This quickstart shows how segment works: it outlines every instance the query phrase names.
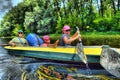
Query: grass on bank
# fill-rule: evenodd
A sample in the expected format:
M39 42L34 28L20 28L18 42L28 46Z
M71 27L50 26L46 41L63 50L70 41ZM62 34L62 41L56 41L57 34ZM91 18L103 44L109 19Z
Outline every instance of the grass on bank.
M108 45L112 47L119 47L120 49L120 32L81 32L81 34L83 45L88 46L95 46ZM55 42L57 39L61 39L60 38L62 34L63 33L59 34L49 34L49 35L51 38L51 43ZM14 37L13 35L10 39L10 35L8 38L8 36L6 37L2 37L4 38L7 40L9 40ZM76 45L77 41L75 41L71 44L74 46ZM43 35L38 35L42 38ZM27 36L26 34L25 38ZM7 37L8 39L6 39Z
M112 47L120 47L120 32L81 32L82 42L83 40L83 45L88 46L95 46L108 45ZM60 39L61 35L62 34L50 34L50 36L53 42L58 39ZM75 40L72 44L72 45L76 45L77 40L76 42Z
M94 31L96 32L82 32L80 33L82 37L99 37L97 38L102 37L119 37L120 36L120 32L111 32L113 31L107 32L98 32ZM52 38L60 38L62 34L63 33L59 34L50 34L49 36ZM71 35L72 35L72 34L71 33Z

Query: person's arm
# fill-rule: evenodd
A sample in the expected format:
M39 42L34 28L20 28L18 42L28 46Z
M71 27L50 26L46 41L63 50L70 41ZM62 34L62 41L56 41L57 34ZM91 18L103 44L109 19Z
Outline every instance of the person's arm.
M9 43L10 46L15 47L17 45L11 40Z
M66 44L71 44L71 42L72 42L80 37L78 34L77 36L73 37L72 37L69 39L65 36L63 39Z
M28 42L29 41L25 40L26 44L26 46L29 46Z
M59 40L59 39L54 42L56 43L50 44L47 46L50 47L56 48L58 46Z
M78 31L76 31L72 37L73 38L77 36L78 35Z

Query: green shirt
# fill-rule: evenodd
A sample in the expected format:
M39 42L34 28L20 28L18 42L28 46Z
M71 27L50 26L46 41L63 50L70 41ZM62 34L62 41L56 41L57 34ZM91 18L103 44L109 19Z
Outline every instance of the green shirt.
M23 38L17 37L13 38L10 42L12 42L16 44L16 46L24 46L28 45L27 42L27 40Z

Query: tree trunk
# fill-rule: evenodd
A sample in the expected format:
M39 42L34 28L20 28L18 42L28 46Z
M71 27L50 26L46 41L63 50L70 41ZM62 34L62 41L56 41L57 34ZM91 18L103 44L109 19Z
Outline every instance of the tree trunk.
M99 0L96 0L97 2L98 12L100 17L100 9L99 4Z
M120 7L119 9L120 5L120 0L118 0L118 12L120 9Z
M84 24L83 19L83 13L82 15L84 7L83 4L84 2L81 0L81 5L80 3L81 8L81 12L82 18L81 19L82 23L81 21L82 26L81 24L82 28L82 30L84 30L84 26L83 28Z
M65 0L62 0L63 4L64 11L64 15L67 16L66 11L65 4Z
M112 5L114 10L114 16L116 14L116 10L114 0L110 0L112 1Z
M101 4L100 8L101 7L100 9L101 14L102 18L104 14L104 9L103 0L100 0L100 6Z

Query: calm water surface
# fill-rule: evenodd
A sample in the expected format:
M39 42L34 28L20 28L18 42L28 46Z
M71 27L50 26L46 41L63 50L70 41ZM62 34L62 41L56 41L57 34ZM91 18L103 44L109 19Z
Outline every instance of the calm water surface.
M44 60L40 60L33 58L22 57L11 55L9 55L7 51L2 47L0 45L0 80L120 80L114 76L113 76L105 70L104 69L100 70L96 69L81 69L79 66L79 64L70 64L60 63L53 61ZM0 40L0 44L6 43L8 41L1 39ZM85 64L84 66L86 66Z

